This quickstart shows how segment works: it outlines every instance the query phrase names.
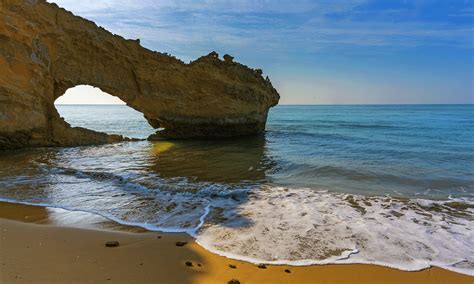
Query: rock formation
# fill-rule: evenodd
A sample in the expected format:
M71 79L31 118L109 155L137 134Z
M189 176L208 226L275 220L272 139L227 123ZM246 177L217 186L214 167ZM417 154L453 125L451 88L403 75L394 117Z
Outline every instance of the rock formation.
M137 40L128 40L107 31L91 22L43 0L0 0L0 149L8 149L39 146L61 146L105 143L122 140L121 136L105 134L81 128L73 128L60 117L53 102L68 89L77 85L92 85L124 101L129 106L141 112L154 128L165 128L149 138L227 137L254 134L264 131L268 109L278 103L279 95L268 80L263 79L261 70L253 70L226 57L225 61L220 60L215 52L187 64L171 56L143 48Z

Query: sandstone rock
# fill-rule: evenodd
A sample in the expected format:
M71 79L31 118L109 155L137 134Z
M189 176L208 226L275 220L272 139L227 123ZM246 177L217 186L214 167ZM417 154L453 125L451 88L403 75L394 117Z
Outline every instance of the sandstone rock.
M224 62L229 63L233 63L233 61L234 57L228 54L226 54L222 57L224 58Z
M0 5L0 106L0 149L8 149L39 146L62 146L96 144L124 140L121 136L105 134L81 128L73 128L60 117L53 102L68 89L77 85L91 85L123 100L129 106L141 112L153 128L165 128L148 139L207 137L225 137L247 135L262 132L265 127L268 109L278 103L279 95L270 82L261 77L261 70L254 70L238 63L229 64L220 60L215 52L187 64L171 56L141 47L139 40L127 40L111 33L91 22L43 0L31 1L1 0Z
M218 53L214 51L213 51L207 55L209 57L218 59L219 57Z
M109 241L105 243L105 246L108 247L118 247L120 245L118 241Z

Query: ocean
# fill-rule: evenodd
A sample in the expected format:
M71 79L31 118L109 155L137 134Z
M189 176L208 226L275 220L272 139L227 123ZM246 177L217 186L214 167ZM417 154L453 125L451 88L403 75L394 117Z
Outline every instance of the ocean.
M266 131L262 136L219 140L143 141L84 147L30 149L0 153L0 201L39 205L94 213L124 224L136 225L152 230L189 233L203 247L217 254L257 263L302 265L336 263L370 263L407 270L419 270L433 265L474 276L474 105L320 105L316 106L278 106L270 110ZM141 114L124 105L57 105L58 111L71 125L138 138L145 138L155 131L147 123Z

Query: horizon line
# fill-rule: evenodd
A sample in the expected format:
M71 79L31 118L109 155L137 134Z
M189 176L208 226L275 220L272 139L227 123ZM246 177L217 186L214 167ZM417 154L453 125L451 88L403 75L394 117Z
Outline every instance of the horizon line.
M473 103L336 103L332 104L330 103L312 104L314 103L308 104L278 104L275 106L322 106L326 105L329 106L340 105L344 106L355 105L474 105L474 101ZM56 103L53 105L80 106L78 105L89 106L95 105L110 106L128 106L126 103L122 104L117 104L111 103L113 104L95 103L76 103L78 104L71 103L63 104L65 103L56 104Z

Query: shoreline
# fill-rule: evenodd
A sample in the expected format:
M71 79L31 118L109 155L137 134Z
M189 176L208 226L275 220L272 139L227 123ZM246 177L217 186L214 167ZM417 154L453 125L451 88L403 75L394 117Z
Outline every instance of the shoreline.
M474 277L435 267L415 272L409 272L381 266L365 264L335 264L306 266L268 265L263 269L251 263L231 259L209 252L197 244L192 237L184 233L171 233L151 232L139 227L126 226L90 213L70 211L46 207L0 202L0 231L1 235L0 256L1 269L0 282L11 283L65 283L95 283L99 282L124 283L150 283L154 282L175 283L226 283L233 278L243 283L397 283L473 283ZM114 240L120 241L120 246L113 248L105 247L105 242ZM176 243L180 241L188 243L180 248ZM187 261L191 262L193 266L186 266ZM234 264L236 268L229 267Z

